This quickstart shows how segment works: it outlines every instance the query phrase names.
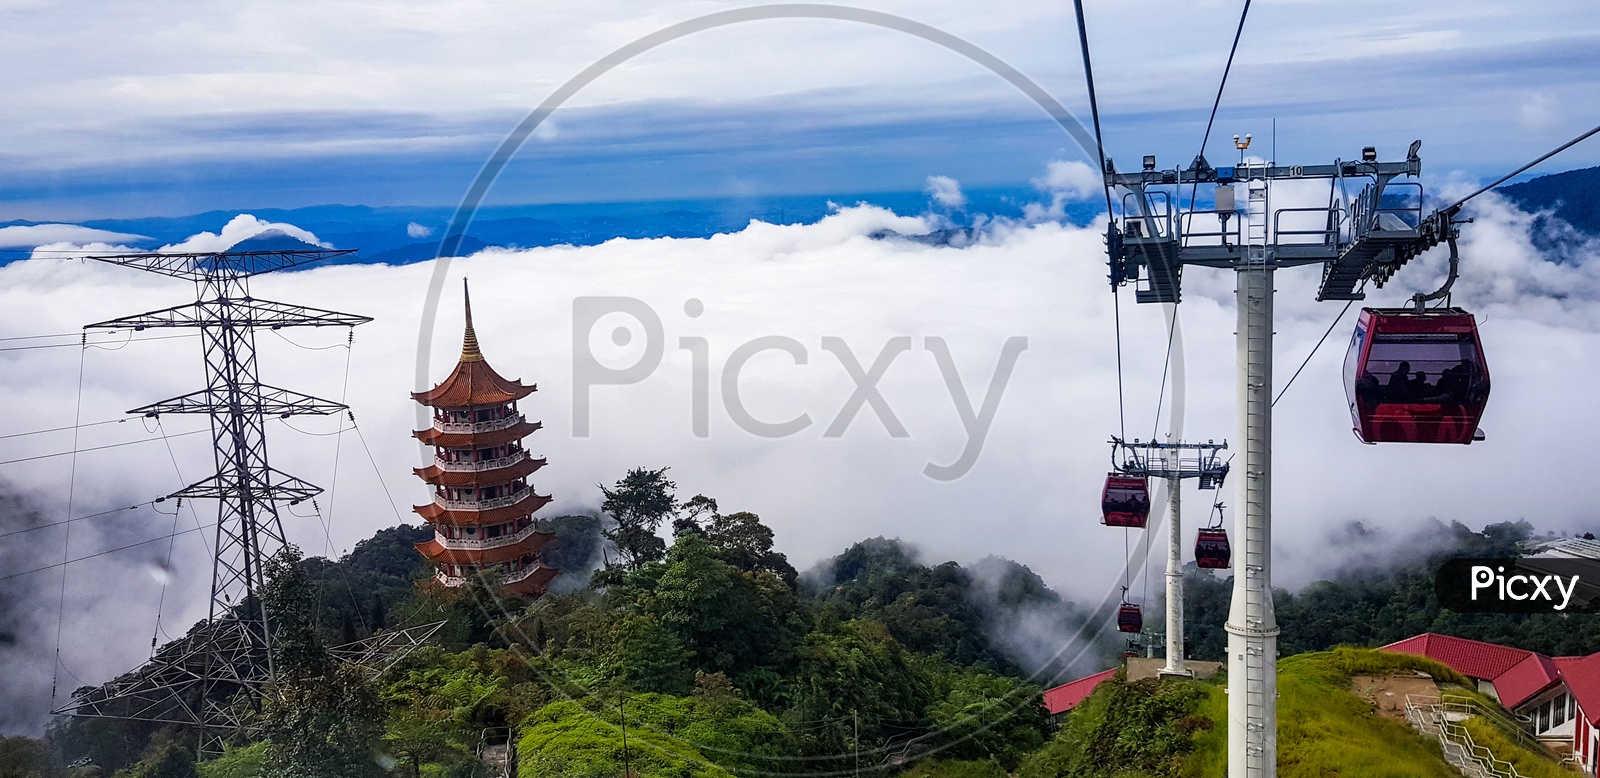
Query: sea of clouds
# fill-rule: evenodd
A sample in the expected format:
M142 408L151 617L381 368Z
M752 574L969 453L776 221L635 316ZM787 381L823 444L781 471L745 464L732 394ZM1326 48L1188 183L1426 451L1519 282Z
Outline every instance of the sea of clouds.
M953 245L910 238L949 226L937 207L916 216L848 203L815 224L764 224L704 239L613 240L596 246L494 249L449 263L437 328L420 336L430 345L429 376L441 381L460 355L460 277L470 277L477 337L497 371L540 386L521 408L545 427L526 443L550 462L533 480L556 500L547 515L597 509L599 489L634 467L670 467L682 498L704 492L727 510L755 511L775 529L778 545L801 569L878 534L913 541L931 561L1005 556L1028 565L1067 597L1095 604L1120 581L1126 536L1097 523L1097 498L1119 422L1115 305L1106 283L1101 224L1070 225L1048 219L1081 176L1054 168L1033 220L991 221ZM1275 583L1298 586L1349 562L1328 539L1348 536L1350 522L1397 540L1432 518L1471 525L1525 518L1542 530L1595 530L1592 508L1600 494L1583 441L1600 420L1591 388L1600 382L1600 270L1594 242L1567 243L1560 256L1539 253L1530 238L1533 218L1491 195L1476 201L1454 302L1476 311L1495 384L1480 443L1466 447L1364 446L1352 436L1339 370L1355 311L1347 315L1276 407L1274 446ZM350 403L359 434L337 416L269 422L275 467L330 489L316 502L283 515L289 537L311 554L339 554L380 528L407 520L428 493L410 471L425 455L411 436L420 317L435 265L345 265L258 277L250 287L254 297L371 315L346 351L346 329L258 332L263 381ZM205 613L210 533L200 530L67 566L0 580L0 676L16 699L42 700L59 675L58 701L78 682L98 682L145 660L157 620L174 636ZM139 444L16 462L73 448L73 431L0 439L1 532L147 501L211 473L209 441L199 416L84 427L75 434L79 451L141 439ZM0 435L120 418L126 410L201 387L199 341L173 329L95 336L84 350L72 339L0 340L0 348L69 342L67 347L0 350L0 392L8 411ZM1125 291L1120 306L1127 437L1167 433L1172 409L1156 417L1158 397L1179 398L1184 437L1235 439L1233 280L1229 272L1189 269L1179 319L1180 381L1161 386L1168 334L1164 308L1136 305ZM0 338L77 332L86 324L193 301L190 283L97 262L62 258L62 244L0 269ZM136 510L5 538L4 576L212 522L214 506L186 504L175 518L172 503ZM598 297L635 299L660 319L661 364L636 384L590 387L588 435L575 435L574 351L618 370L638 361L652 333L636 317L615 312L574 333L575 300ZM1316 269L1278 272L1276 382L1282 387L1344 306L1315 303ZM894 338L910 338L877 385L906 436L896 437L868 403L838 436L825 435L856 387L832 337L866 370ZM809 419L796 433L763 438L734 423L724 382L730 355L753 340L791 338L790 351L760 350L746 361L736 386L744 411L765 422ZM1023 337L979 455L962 477L941 481L924 473L960 459L976 412L991 393L1003 350ZM1395 305L1444 276L1437 250L1369 297L1368 305ZM190 241L207 250L270 228L317 242L297 228L240 218L231 230ZM1232 483L1221 493L1186 493L1186 524L1194 527L1215 499L1234 505ZM695 339L706 344L705 436L697 435ZM0 718L0 729L30 731L42 720L41 704ZM1157 569L1134 581L1133 597L1154 603L1163 551L1156 546ZM930 194L946 208L961 202L957 181L930 180ZM51 670L58 602L64 602L59 673ZM958 375L966 397L950 390L948 367Z

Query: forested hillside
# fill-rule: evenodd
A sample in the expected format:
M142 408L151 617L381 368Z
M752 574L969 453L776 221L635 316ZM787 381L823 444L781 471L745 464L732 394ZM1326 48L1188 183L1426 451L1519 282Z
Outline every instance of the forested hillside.
M412 546L429 532L409 525L384 529L340 559L302 558L292 549L276 558L264 601L280 630L275 659L280 674L256 720L260 726L219 758L196 761L197 733L177 727L101 719L60 719L44 740L0 740L0 776L242 777L247 776L484 776L486 754L513 733L520 776L722 776L846 771L927 778L1026 776L1211 775L1219 763L1224 700L1213 683L1109 683L1057 730L1041 705L1041 686L1111 666L1121 642L1097 646L1076 668L1050 659L1083 625L1086 613L1049 589L1034 571L1005 559L930 564L899 539L869 538L801 575L773 545L773 532L753 512L724 513L711 497L679 500L665 469L636 469L604 491L602 515L555 517L546 558L566 571L553 594L531 601L507 598L481 582L454 590L438 584ZM1431 554L1384 566L1359 566L1277 599L1284 656L1350 645L1374 646L1429 630L1558 654L1592 651L1600 640L1600 620L1590 613L1554 617L1470 616L1443 611L1432 594L1432 572L1448 556L1516 555L1533 529L1520 521L1473 531L1458 524L1438 527L1448 538ZM1221 659L1230 579L1191 570L1187 597L1192 657ZM426 645L377 675L334 659L330 647L398 628L443 621ZM1303 734L1306 767L1345 765L1316 743L1329 732L1404 744L1427 762L1427 748L1390 724L1367 722L1353 697L1348 720L1283 725ZM1321 659L1283 665L1307 678L1284 680L1286 713L1302 693L1321 699L1341 683Z

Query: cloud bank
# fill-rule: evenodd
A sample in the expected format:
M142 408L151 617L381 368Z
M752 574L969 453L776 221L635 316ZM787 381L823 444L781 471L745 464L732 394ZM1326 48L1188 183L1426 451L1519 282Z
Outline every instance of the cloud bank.
M1096 501L1107 464L1105 438L1119 432L1114 309L1104 278L1101 224L993 223L960 248L909 238L937 227L932 220L862 206L843 208L814 224L762 224L704 239L613 240L597 246L488 251L451 262L428 374L439 381L453 365L461 346L460 276L471 276L477 338L498 372L540 385L522 408L546 427L527 442L551 463L534 480L557 500L548 515L597 507L597 489L635 466L669 466L684 494L711 494L728 510L753 510L774 527L779 547L802 569L866 536L902 537L941 559L1015 558L1078 602L1096 602L1119 580L1124 533L1099 526ZM1489 440L1468 447L1362 446L1350 432L1339 368L1353 317L1346 317L1275 409L1276 582L1296 586L1326 568L1328 536L1353 521L1400 538L1436 519L1474 526L1524 517L1549 530L1591 530L1600 488L1582 457L1550 457L1549 443L1600 427L1600 408L1588 400L1600 377L1600 268L1593 243L1572 245L1558 263L1533 247L1529 215L1481 197L1463 242L1464 271L1454 302L1478 311L1495 387L1483 425ZM263 381L350 403L372 457L331 417L271 422L274 466L330 488L315 504L284 516L289 535L311 554L338 553L381 527L415 519L405 508L428 498L409 468L420 463L411 390L418 321L433 263L395 267L346 265L257 278L251 291L261 297L376 316L344 351L345 332L291 331L258 333ZM124 410L200 387L198 341L183 338L80 351L70 336L65 347L0 353L0 392L10 408L8 433L119 417ZM0 267L0 328L7 336L74 332L85 323L189 301L189 285L122 268L41 258ZM172 417L158 430L134 422L84 429L78 447L145 441L79 455L74 514L145 500L209 474L210 454L201 419ZM1225 271L1186 272L1181 341L1187 370L1184 436L1232 440L1235 434L1233 279ZM156 604L143 594L112 606L130 573L99 561L72 568L84 586L138 625L104 633L93 608L67 614L63 659L88 682L141 662ZM1125 293L1121 313L1128 437L1153 436L1167 337L1161 308L1134 305ZM1281 386L1326 330L1340 307L1315 304L1315 270L1283 270L1277 276L1277 377ZM929 479L924 469L956 462L973 437L967 415L987 398L1007 343L1025 337L973 468L954 482ZM209 566L201 532L177 538L168 603L183 620L201 616ZM68 460L59 457L6 465L5 476L45 516L64 515ZM1443 259L1429 254L1367 301L1392 306L1443 277ZM624 372L656 347L660 362L630 383L574 384L576 356ZM574 332L575 300L632 297L659 321L619 309ZM8 439L0 453L9 459L64 451L71 443L58 435ZM129 517L140 539L170 532L171 517ZM886 359L875 387L883 403L853 402L863 376ZM795 428L775 436L751 433L743 417ZM71 556L102 550L93 534L74 535ZM1159 568L1129 594L1155 602ZM575 434L579 390L587 393L588 435ZM181 245L223 245L233 234L226 230ZM1203 519L1198 506L1185 519L1191 529Z
M19 225L0 227L0 248L34 248L51 244L91 244L131 243L150 239L145 236L91 228L80 225L51 223L53 224Z

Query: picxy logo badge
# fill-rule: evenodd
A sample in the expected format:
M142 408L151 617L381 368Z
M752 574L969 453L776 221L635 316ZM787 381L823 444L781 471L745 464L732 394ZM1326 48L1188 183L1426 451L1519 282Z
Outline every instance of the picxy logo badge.
M1455 559L1444 562L1436 578L1435 587L1441 606L1460 612L1537 613L1562 613L1585 610L1600 597L1600 561L1569 558L1528 557L1504 559Z

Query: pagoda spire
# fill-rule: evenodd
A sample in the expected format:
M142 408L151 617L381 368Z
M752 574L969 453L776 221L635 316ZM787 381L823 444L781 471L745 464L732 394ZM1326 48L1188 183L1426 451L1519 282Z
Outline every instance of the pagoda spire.
M473 325L470 297L470 291L467 280L464 276L463 283L465 310L465 330L461 362L478 361L483 361L483 356L480 349Z

